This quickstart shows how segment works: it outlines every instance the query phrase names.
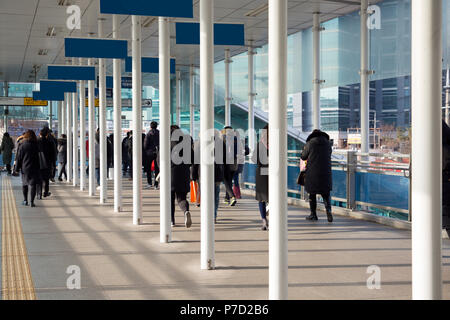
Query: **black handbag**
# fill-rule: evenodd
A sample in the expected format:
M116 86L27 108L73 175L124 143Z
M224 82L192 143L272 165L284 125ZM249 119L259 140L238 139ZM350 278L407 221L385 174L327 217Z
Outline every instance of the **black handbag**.
M303 186L305 185L306 171L307 170L304 170L300 172L297 179L297 184Z

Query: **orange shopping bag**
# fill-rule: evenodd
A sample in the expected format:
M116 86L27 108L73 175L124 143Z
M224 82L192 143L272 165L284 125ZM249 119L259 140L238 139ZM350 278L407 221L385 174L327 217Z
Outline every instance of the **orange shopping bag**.
M200 200L199 187L197 182L195 181L191 181L190 184L190 202L200 204Z

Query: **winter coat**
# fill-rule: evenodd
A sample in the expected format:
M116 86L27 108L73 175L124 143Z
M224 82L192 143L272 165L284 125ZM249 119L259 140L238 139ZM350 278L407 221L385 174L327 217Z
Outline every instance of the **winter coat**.
M4 136L0 147L0 150L2 154L3 163L6 164L10 164L12 160L12 155L14 148L14 143L11 137L8 137Z
M67 139L62 138L58 140L58 145L57 149L58 153L57 155L57 159L60 164L64 164L67 163Z
M188 163L183 162L179 164L175 164L172 160L171 163L171 190L179 194L185 194L190 192L190 183L191 167L194 162L193 142L191 137L187 134L180 137L178 141L171 141L171 157L173 161L172 152L174 147L178 145L179 143L183 143L183 139L188 139L191 147L191 155ZM181 149L179 153L180 158L183 159L183 150Z
M144 142L144 150L148 158L155 158L158 152L159 146L159 134L160 136L159 130L155 129L151 129L147 134L145 137Z
M110 137L106 137L106 141L107 157L107 167L112 169L114 161L114 156L113 143Z
M305 189L310 194L328 194L332 189L332 180L331 161L332 147L327 133L320 131L315 131L307 138L307 142L301 155L301 159L307 162L305 181Z
M96 169L100 168L100 146L98 142L96 140L95 143L94 147L95 159L95 167Z
M44 180L49 179L51 175L52 169L56 160L56 154L54 146L54 143L46 137L39 137L38 140L38 147L40 152L42 152L45 158L46 164L46 168L42 169L41 170L41 175Z
M37 142L33 142L28 140L22 140L19 145L17 149L15 171L22 173L22 185L35 185L41 183L41 175L39 157L39 147Z
M54 155L55 155L54 159L54 163L51 165L54 167L56 167L57 153L58 153L57 148L57 141L53 135L54 134L49 134L47 138L52 144L54 151Z
M128 163L130 158L128 152L128 137L125 137L122 141L122 162L124 163Z
M256 164L257 164L255 172L255 187L256 195L255 197L257 201L262 202L269 202L269 188L268 184L269 180L268 171L268 149L261 140L257 145L256 152L253 153L256 158Z

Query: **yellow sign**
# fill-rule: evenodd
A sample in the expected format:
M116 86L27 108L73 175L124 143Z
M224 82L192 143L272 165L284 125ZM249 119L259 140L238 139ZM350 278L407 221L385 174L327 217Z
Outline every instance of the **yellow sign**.
M25 97L24 100L24 106L48 106L48 101L36 100L30 97Z
M95 100L95 107L99 107L99 100L97 97ZM86 99L85 102L86 107L88 107L89 106L88 99Z

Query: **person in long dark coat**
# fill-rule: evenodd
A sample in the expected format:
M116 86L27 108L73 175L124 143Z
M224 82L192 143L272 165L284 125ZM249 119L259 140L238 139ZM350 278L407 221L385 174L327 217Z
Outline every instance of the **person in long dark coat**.
M443 158L443 190L442 188L443 196L443 227L447 232L450 237L450 127L442 119L442 136L443 150L442 154Z
M54 135L53 131L51 129L47 128L48 130L48 134L47 136L50 142L52 142L52 144L54 148L54 154L57 155L57 140ZM52 170L51 174L50 181L55 182L55 179L54 179L56 172L56 164L57 156L54 157L54 162L52 165Z
M62 177L63 175L65 176L65 180L67 180L67 174L66 170L67 160L67 139L65 134L62 134L61 138L59 139L58 140L58 145L57 149L58 153L57 156L58 162L60 165L60 170L59 174L58 181L63 181Z
M154 160L156 160L159 148L159 137L160 133L157 129L158 124L154 120L151 124L151 128L147 134L144 140L144 153L146 157L144 164L144 170L147 174L147 180L148 184L147 188L151 188L153 186L152 177L152 172L151 167ZM155 178L159 173L159 168L155 161ZM154 184L155 188L159 187L156 178Z
M15 171L21 173L22 181L22 189L24 198L23 205L28 206L28 191L30 191L30 195L31 207L35 207L34 201L36 196L37 186L41 184L39 157L39 149L36 136L33 130L28 130L24 135L17 149Z
M11 173L11 166L12 156L14 148L14 143L8 132L5 132L3 136L2 142L0 147L0 151L2 155L2 158L3 162L6 166L7 171L9 176Z
M187 195L190 191L190 186L191 166L193 163L194 157L192 149L192 138L188 135L184 134L179 137L178 141L171 141L171 215L172 225L175 226L175 199L176 199L180 208L184 214L185 220L185 227L190 228L192 224L191 215L189 209L189 204L187 200ZM182 159L181 163L175 163L172 154L173 149L179 144L188 142L191 150L191 156L189 161L185 162L183 156L183 148L179 151L178 156ZM171 125L171 137L178 130L182 130L176 125ZM159 154L157 161L159 164Z
M123 138L122 143L122 168L123 176L125 176L127 174L128 170L131 165L130 162L130 158L128 152L128 140L130 137L131 133L132 132L128 131L126 137Z
M41 169L42 185L40 189L38 186L38 198L42 200L42 197L49 197L51 194L49 190L49 182L53 172L53 166L56 162L56 154L53 141L48 138L49 132L48 128L45 128L40 131L40 136L38 139L38 143L39 151L43 153L45 159L46 167Z
M332 189L332 180L331 161L332 147L328 134L317 129L308 136L306 144L301 155L301 159L307 162L305 180L305 188L309 195L309 199L311 215L306 218L308 220L316 221L318 220L316 212L317 204L316 195L320 194L324 200L328 221L332 223L333 219L331 211L331 200L330 193Z
M268 150L269 146L268 141L268 133L269 127L267 124L262 131L257 147L253 155L256 159L255 181L256 191L256 199L259 204L259 210L263 225L262 226L262 230L268 230L268 225L267 212L266 207L269 200L268 171Z

